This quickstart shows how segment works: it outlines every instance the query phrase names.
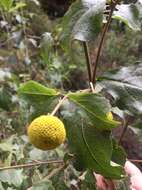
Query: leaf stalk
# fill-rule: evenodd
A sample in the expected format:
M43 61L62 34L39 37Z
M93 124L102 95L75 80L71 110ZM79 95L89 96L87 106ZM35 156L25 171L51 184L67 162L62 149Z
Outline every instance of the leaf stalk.
M99 45L97 53L94 67L93 74L92 82L94 85L95 88L96 80L96 75L97 69L99 62L100 57L104 42L106 34L109 28L111 22L113 11L114 11L116 6L120 0L116 0L114 1L112 0L110 6L110 11L108 17L107 23L105 25L103 29L102 34Z
M83 42L84 51L86 59L86 63L88 72L89 83L92 82L92 74L91 61L88 48L87 42Z
M30 167L42 165L47 164L51 164L58 163L62 164L65 162L62 160L50 160L48 161L36 161L26 164L17 165L5 167L1 167L0 170L0 171L14 169L25 168L29 168Z

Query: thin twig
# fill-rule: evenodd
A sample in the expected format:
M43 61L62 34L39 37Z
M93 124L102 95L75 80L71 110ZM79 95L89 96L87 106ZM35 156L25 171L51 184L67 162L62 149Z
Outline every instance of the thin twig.
M95 90L92 82L90 82L90 86L93 94L94 92L95 94Z
M142 163L142 160L129 159L128 160L135 163Z
M79 92L83 93L87 93L91 91L91 89L89 88L87 89L79 90Z
M65 96L61 99L60 98L59 102L54 109L51 114L51 115L55 115L58 110L66 99L67 99L67 95Z
M27 168L40 165L49 164L59 163L63 163L63 160L50 160L48 161L42 161L34 162L26 164L17 165L5 167L1 167L0 170L0 171L13 169L26 168Z
M125 119L124 121L122 133L121 133L118 143L120 145L123 138L127 130L129 122L129 119Z
M5 40L5 41L0 43L0 47L4 46L12 40L13 40L14 37L9 37L9 38Z
M41 37L32 35L27 34L27 37L30 38L38 40L41 40Z
M39 183L44 181L47 180L51 179L51 178L61 171L66 168L67 165L65 164L61 165L60 167L56 168L53 170L46 176L37 183L33 185L39 184ZM32 190L32 186L27 189L28 190Z
M97 53L95 63L93 72L93 76L92 81L95 87L96 79L96 74L97 68L99 61L100 56L104 42L105 37L110 25L112 17L113 12L115 8L119 1L120 0L117 0L113 2L113 0L111 2L110 8L111 6L111 10L110 10L107 22L104 27L103 32L102 30L102 35L100 41Z
M10 36L10 28L9 30L8 26L4 27L6 28L7 36L8 37L6 41L7 41L7 44L9 50L9 42L10 40L8 39L12 38ZM1 14L4 21L9 24L8 21L7 16L4 12L4 10L0 9Z
M29 59L29 49L28 46L29 48L27 35L26 28L26 22L23 22L22 24L24 37L25 43L25 57ZM21 10L21 17L24 18L24 13L22 7Z
M58 173L66 168L68 166L65 164L61 165L60 167L56 168L50 172L47 176L43 178L43 180L48 179L50 179Z
M88 72L89 84L92 80L92 74L91 61L88 48L87 43L88 42L83 42L84 51L86 59L87 68Z

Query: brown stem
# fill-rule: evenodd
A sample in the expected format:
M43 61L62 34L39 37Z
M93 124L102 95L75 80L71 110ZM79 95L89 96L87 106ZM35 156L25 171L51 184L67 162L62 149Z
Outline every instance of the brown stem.
M31 163L18 165L6 167L2 167L1 166L0 171L13 169L26 168L27 168L40 165L47 164L62 163L63 163L63 160L51 160L47 161L37 161L33 163L34 162Z
M50 173L45 177L42 179L37 183L35 183L37 184L43 181L48 180L54 176L61 171L66 168L67 165L63 164L65 165L61 165L60 167L56 168L55 169L50 172L52 173ZM32 186L27 189L28 190L32 190ZM34 184L34 185L35 185L35 184Z
M124 121L122 133L121 133L118 143L120 145L123 138L127 130L129 122L129 119L125 119Z
M65 164L63 165L59 166L61 167L56 168L53 170L45 177L44 178L43 180L52 178L54 176L58 173L66 168L68 166Z
M59 102L54 109L51 114L51 115L55 115L58 110L66 99L67 99L67 95L65 96L60 100L59 101Z
M129 159L128 160L135 163L142 163L142 160Z
M113 12L115 8L119 1L119 0L114 1L116 2L111 1L111 6L110 4L111 9L109 13L108 20L103 29L102 34L99 45L96 57L94 68L93 72L93 76L92 81L95 87L96 79L96 74L97 68L99 61L100 56L104 42L105 37L111 22Z
M89 83L92 81L92 75L91 62L88 49L87 42L83 42L84 51L86 59L87 69L88 71Z

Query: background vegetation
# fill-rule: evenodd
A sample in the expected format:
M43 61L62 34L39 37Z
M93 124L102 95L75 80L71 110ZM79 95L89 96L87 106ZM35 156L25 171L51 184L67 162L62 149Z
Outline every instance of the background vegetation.
M53 151L44 152L33 147L29 142L26 133L26 127L32 119L41 114L45 114L52 111L57 103L57 99L51 102L45 101L43 96L41 100L33 96L32 99L23 97L18 94L18 90L22 84L30 80L34 80L48 87L55 88L61 92L81 90L88 88L88 79L85 62L86 63L82 42L75 41L70 48L64 45L63 37L65 17L63 17L68 8L73 1L55 1L19 0L1 0L0 3L0 138L0 167L9 167L13 165L27 164L24 167L0 171L0 190L31 190L55 190L65 190L69 189L76 190L96 189L94 176L90 170L83 172L79 172L68 160L72 158L68 151L68 142ZM134 74L133 85L141 86L135 75L136 71L140 76L142 55L142 31L133 31L121 22L114 20L107 34L97 73L100 82L103 77L117 79L117 70L119 73L119 80L124 81L127 79L126 74ZM112 109L114 116L118 121L122 120L124 115L129 115L127 124L130 128L126 132L125 137L121 142L127 153L129 159L142 159L142 153L141 130L142 126L141 119L141 114L132 114L141 111L141 104L134 106L129 103L133 101L133 97L129 102L126 103L127 95L122 93L117 96L125 95L126 99L122 102L118 101ZM95 62L98 41L96 39L95 43L89 43L89 51L92 64ZM67 101L63 109L60 114L67 116L74 112L74 105L70 105ZM120 139L122 129L122 125L118 128L113 130L113 134L116 139ZM118 189L128 189L127 180L122 180L118 186ZM52 163L46 161L48 160L64 160L66 164L60 163ZM111 104L114 105L114 98L109 97ZM102 88L98 84L97 88L98 92ZM107 71L111 71L106 74L99 78L99 77ZM124 66L127 71L123 76ZM69 132L73 135L77 134L74 128L75 133ZM33 167L28 165L32 161ZM122 111L125 104L125 113ZM109 96L105 91L104 95ZM79 120L73 122L79 123ZM138 63L141 65L137 68ZM137 165L141 168L141 164ZM111 72L112 68L115 71Z

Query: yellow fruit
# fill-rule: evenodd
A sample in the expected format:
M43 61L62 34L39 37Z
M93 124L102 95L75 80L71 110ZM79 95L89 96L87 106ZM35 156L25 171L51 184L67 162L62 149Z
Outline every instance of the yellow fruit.
M60 121L57 117L49 115L43 115L33 120L31 124L29 126L27 131L29 138L30 142L36 147L43 150L48 150L56 148L58 146L64 142L66 136L66 132L64 126L64 125L61 120Z
M109 120L113 120L113 116L111 112L110 111L107 115L107 119Z

